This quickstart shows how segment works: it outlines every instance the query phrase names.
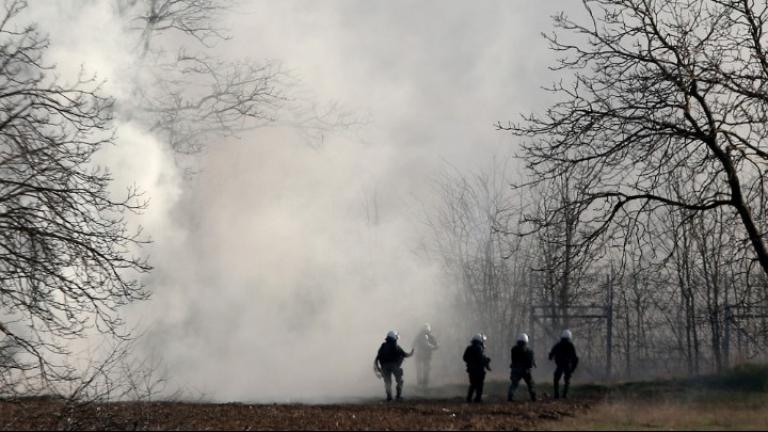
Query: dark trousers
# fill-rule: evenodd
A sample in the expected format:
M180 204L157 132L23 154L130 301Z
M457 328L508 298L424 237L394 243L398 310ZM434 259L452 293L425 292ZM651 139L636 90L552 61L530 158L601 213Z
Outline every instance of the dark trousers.
M417 384L423 387L427 387L429 382L429 378L431 358L427 357L416 357L417 377Z
M387 400L392 400L392 393L391 389L392 385L392 376L394 376L396 383L396 387L397 397L400 398L402 394L403 382L403 369L399 365L395 365L384 364L382 367L382 373L385 385L385 388L387 396Z
M561 377L564 377L564 386L562 394L562 398L567 398L567 394L569 387L572 373L572 369L568 367L564 366L558 366L554 373L554 397L559 399L560 395L559 388L559 384Z
M534 388L534 383L533 379L531 375L530 369L512 368L510 377L511 381L508 392L508 401L512 401L515 392L518 386L521 379L526 383L531 401L536 401L536 396Z
M485 376L485 371L481 372L469 372L469 376L470 384L468 391L467 398L467 403L472 401L473 392L475 394L474 401L477 402L481 402L482 400L483 389Z

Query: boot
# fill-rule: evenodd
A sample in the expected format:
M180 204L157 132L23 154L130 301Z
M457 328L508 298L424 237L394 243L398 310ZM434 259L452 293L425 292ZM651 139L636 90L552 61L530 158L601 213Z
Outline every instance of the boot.
M563 399L567 399L567 395L569 387L569 383L566 382L564 385L563 391L562 395Z
M554 399L559 399L559 382L555 381L554 384Z
M481 386L477 389L474 401L476 403L482 403L483 387Z

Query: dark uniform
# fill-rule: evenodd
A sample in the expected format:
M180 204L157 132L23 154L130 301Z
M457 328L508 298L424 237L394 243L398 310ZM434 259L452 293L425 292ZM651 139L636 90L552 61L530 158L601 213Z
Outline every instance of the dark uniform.
M534 382L531 373L531 369L536 366L533 351L529 348L525 342L518 342L511 350L511 373L510 377L511 383L508 392L508 401L512 401L520 380L524 380L527 386L531 401L536 401L536 395L534 389Z
M559 399L559 384L560 380L564 375L564 386L562 396L566 398L570 382L571 374L575 371L578 364L578 358L573 344L568 338L562 338L552 349L549 355L549 360L554 360L556 364L556 369L554 375L554 397Z
M467 347L464 353L463 358L467 365L467 371L469 375L470 384L467 397L467 402L471 402L473 393L475 393L474 402L482 402L482 395L486 370L490 371L490 359L484 353L484 346L482 341L473 339L471 345Z
M432 356L432 352L438 348L438 344L436 339L429 330L423 329L417 336L414 342L417 370L417 383L424 387L428 386L431 360Z
M374 362L377 366L383 377L388 401L392 400L391 384L393 374L396 381L396 395L397 399L401 399L402 395L403 381L403 373L402 364L404 359L411 356L413 354L406 353L397 343L396 339L387 338L379 349Z

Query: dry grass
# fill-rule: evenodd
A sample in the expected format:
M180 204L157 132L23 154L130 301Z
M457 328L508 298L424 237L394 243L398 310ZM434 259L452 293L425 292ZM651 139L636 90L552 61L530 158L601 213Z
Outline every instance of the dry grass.
M745 396L744 394L723 392L716 396L711 394L682 396L678 399L663 397L652 399L610 398L594 406L585 414L555 422L538 425L539 429L556 430L696 430L768 430L768 395L762 394Z
M693 378L624 383L607 386L593 385L591 391L598 400L589 411L580 413L573 417L537 425L539 429L556 430L768 430L768 365L744 364L720 374Z

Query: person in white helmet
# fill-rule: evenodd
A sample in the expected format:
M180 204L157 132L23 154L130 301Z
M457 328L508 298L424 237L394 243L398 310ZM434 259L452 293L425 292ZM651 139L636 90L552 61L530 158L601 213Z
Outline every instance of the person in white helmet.
M556 368L554 375L554 395L555 399L560 398L559 387L560 378L564 376L564 385L562 395L563 399L567 397L571 377L577 366L579 360L572 342L572 332L567 329L562 332L560 341L554 345L549 354L549 361L555 360Z
M421 387L428 387L431 360L433 351L438 350L438 344L436 339L432 333L430 324L426 323L417 335L414 341L415 354L417 370L417 382Z
M397 400L402 400L403 378L403 373L402 364L405 358L413 356L413 348L410 353L406 353L398 344L399 335L397 331L393 330L388 332L385 340L380 347L374 362L374 371L377 376L384 379L387 401L392 401L392 390L391 392L392 376L394 375L396 382L396 396Z
M526 383L531 401L536 401L536 396L534 388L534 382L531 373L531 369L536 367L534 355L533 351L528 346L529 339L527 333L523 333L518 336L516 345L511 350L511 369L510 378L511 382L508 391L508 401L513 401L515 392L521 379Z
M472 402L473 392L475 395L474 402L478 403L482 402L482 398L484 382L486 371L490 371L490 358L484 355L486 337L483 333L478 333L471 339L471 343L466 349L464 353L463 358L467 365L467 371L469 375L470 384L467 396L467 403Z

